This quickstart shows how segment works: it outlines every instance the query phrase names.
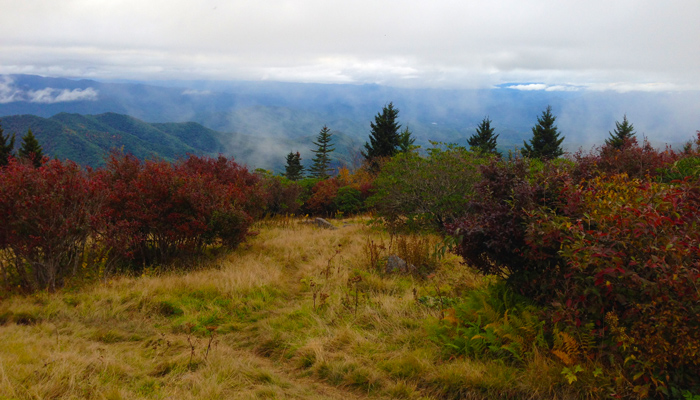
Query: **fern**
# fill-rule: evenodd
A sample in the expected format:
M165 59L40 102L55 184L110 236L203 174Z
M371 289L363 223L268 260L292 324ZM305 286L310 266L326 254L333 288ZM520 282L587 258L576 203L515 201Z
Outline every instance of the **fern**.
M544 323L537 316L532 306L501 284L495 284L485 289L472 291L461 303L455 304L455 321L449 326L442 327L447 333L440 337L449 352L478 357L498 358L518 363L525 362L527 358L533 356L536 346L548 348L545 338Z

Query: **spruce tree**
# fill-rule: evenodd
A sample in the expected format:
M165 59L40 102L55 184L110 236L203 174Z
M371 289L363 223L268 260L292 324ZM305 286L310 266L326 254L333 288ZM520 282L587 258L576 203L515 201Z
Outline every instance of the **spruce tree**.
M399 135L398 151L404 153L409 151L415 142L415 138L412 137L412 133L407 126Z
M299 152L290 152L286 158L285 175L289 180L295 181L303 178L303 170L304 168L301 163L301 157Z
M36 168L40 167L42 163L43 153L42 148L30 129L29 129L26 135L22 137L22 144L18 151L18 156L21 158L30 160Z
M312 143L317 146L317 150L311 150L316 154L312 160L312 165L309 170L311 175L316 178L325 179L329 177L331 172L330 167L330 153L336 149L330 144L332 134L330 130L327 126L324 126L317 136L317 141Z
M11 156L15 141L15 136L13 133L10 137L10 134L4 135L2 127L0 125L0 167L5 166L9 163L9 157Z
M548 106L546 110L542 114L542 116L537 118L538 123L532 128L533 136L529 144L525 141L522 153L525 157L544 160L553 159L563 155L563 151L561 147L564 137L560 138L560 134L557 128L554 124L556 117L551 114L551 106Z
M371 124L371 131L369 139L371 141L365 143L365 150L362 154L370 162L383 157L390 157L396 154L400 146L400 134L399 132L400 126L396 121L398 116L399 110L394 108L393 103L390 103L383 107L382 112L375 115L375 122Z
M497 139L499 135L494 135L494 128L490 126L492 122L487 115L482 121L477 128L475 134L468 138L468 143L472 151L483 154L501 154L496 150L497 144Z
M622 148L626 141L633 140L631 139L635 138L636 133L632 124L631 125L624 114L622 123L615 121L616 128L613 132L609 132L610 138L605 141L606 145L618 149Z

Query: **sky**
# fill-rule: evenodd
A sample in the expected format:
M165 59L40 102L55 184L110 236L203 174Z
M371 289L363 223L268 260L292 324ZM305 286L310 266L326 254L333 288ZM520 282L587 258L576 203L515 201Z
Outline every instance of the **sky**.
M259 80L324 83L372 83L402 87L479 88L502 86L523 90L580 90L653 91L700 90L700 1L696 0L421 0L155 0L0 0L0 74L33 74L46 76L111 80Z

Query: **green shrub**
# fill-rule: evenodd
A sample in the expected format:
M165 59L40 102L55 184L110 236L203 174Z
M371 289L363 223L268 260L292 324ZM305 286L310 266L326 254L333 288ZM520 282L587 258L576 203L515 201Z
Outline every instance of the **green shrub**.
M401 153L386 163L375 181L376 194L369 201L375 207L380 217L389 222L400 220L408 221L414 229L429 228L443 229L445 225L464 215L474 194L474 185L481 179L478 166L489 160L461 147L448 145L443 148L437 146L428 150L427 156L423 157L416 151Z
M346 186L338 189L337 195L334 200L337 211L341 212L347 215L357 214L365 209L361 191L350 186Z

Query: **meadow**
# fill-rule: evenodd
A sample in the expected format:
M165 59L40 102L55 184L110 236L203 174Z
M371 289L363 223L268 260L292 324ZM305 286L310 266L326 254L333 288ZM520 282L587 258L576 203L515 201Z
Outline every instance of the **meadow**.
M0 304L0 399L100 398L105 399L242 399L259 398L334 399L389 398L421 399L470 398L586 398L588 388L568 384L562 377L560 364L545 354L536 354L518 363L448 355L430 333L448 322L454 301L469 292L488 287L494 280L463 266L460 257L449 254L433 261L435 269L429 275L389 273L371 262L370 247L383 254L398 250L397 241L405 242L403 256L412 259L406 249L429 254L441 240L437 236L391 238L385 230L369 224L366 216L336 221L339 230L325 230L291 218L279 218L256 223L257 235L234 251L199 260L183 272L161 267L148 268L141 275L113 277L107 281L83 282L77 277L61 291L4 298Z

